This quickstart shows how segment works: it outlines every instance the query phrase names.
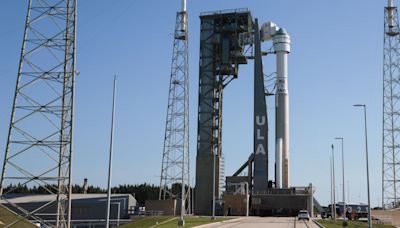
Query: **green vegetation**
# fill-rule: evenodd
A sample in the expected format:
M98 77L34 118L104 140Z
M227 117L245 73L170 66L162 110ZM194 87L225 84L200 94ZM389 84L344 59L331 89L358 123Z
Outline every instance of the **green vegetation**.
M178 227L178 225L177 225L179 217L159 216L155 217L145 217L128 224L121 226L121 228L146 228L150 227L165 228L169 228ZM232 217L226 217L216 218L215 220L211 220L210 217L198 217L194 216L192 217L186 217L185 220L185 227L193 227L201 225L215 222L219 222L227 220L232 219Z
M9 224L17 220L18 219L18 215L15 214L9 210L1 206L0 207L0 227L4 227ZM24 219L19 220L17 223L9 227L16 228L32 228L37 227L32 224Z
M131 185L127 184L124 185L120 185L116 187L113 187L111 191L116 194L121 193L126 193L130 194L134 193L137 201L140 205L145 205L145 201L148 200L158 200L159 198L159 193L160 189L159 186L147 184L145 182L144 184L136 185ZM181 192L181 185L179 184L173 184L172 187L167 191L171 191L172 193L177 194Z
M121 228L129 228L133 227L142 228L146 228L151 227L174 218L175 217L167 216L153 216L149 217L145 217L138 219L131 223L121 226Z
M210 217L189 217L185 218L185 227L193 227L210 223L219 222L231 219L233 218L223 217L214 219L216 220L211 220ZM156 227L168 228L177 227L178 227L177 222L179 220L174 220L164 224Z
M113 187L111 190L113 194L125 193L128 194L135 194L135 197L139 205L144 205L146 200L155 200L159 198L159 186L143 183L145 184L129 185L121 185ZM29 187L25 185L17 184L19 185L10 185L5 188L3 192L7 192L13 189L12 192L14 194L18 193L25 194L49 194L48 189L58 188L55 186L47 186L41 187L43 186L35 187L37 186ZM88 188L88 193L106 193L105 189L95 186L90 185ZM83 187L79 185L72 185L72 193L83 193ZM180 187L173 187L180 190Z
M317 222L327 228L342 228L342 221L340 220L335 221L329 220L317 220ZM352 220L348 221L348 225L347 228L366 228L368 227L368 223L367 222L355 221L350 221ZM385 225L375 224L372 226L375 228L394 228L394 226L389 225Z

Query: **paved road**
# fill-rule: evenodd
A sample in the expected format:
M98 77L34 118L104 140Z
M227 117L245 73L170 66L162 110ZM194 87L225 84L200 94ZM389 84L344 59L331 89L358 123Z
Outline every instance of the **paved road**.
M293 217L246 217L241 219L235 219L232 221L227 221L223 223L218 223L210 224L206 226L201 226L201 228L211 228L215 227L222 228L232 228L230 227L239 228L295 228L319 228L313 222L299 221Z

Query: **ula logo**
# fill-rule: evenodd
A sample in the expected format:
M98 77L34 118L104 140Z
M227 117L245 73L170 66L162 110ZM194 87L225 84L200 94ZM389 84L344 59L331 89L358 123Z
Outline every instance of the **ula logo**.
M266 123L266 117L264 116L256 116L256 132L257 148L255 153L256 155L259 154L265 155L266 154L264 146L263 140L265 140L265 138L262 134L261 136L261 129Z

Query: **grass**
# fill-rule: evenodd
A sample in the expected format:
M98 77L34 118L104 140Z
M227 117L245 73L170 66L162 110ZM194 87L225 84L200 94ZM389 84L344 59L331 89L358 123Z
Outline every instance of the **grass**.
M335 221L329 220L317 220L320 224L327 228L342 228L342 221L340 220ZM368 227L368 223L367 222L355 221L350 221L352 220L348 221L348 225L347 228L366 228ZM389 225L373 224L373 227L376 228L394 228L394 226Z
M168 216L152 216L150 217L145 217L138 219L131 223L121 226L121 228L129 228L133 227L142 228L147 228L155 225L166 221L173 218L174 217Z
M186 217L185 220L185 227L193 227L206 224L217 222L225 221L233 218L224 217L216 218L215 220L211 220L210 217ZM156 227L164 228L167 228L178 227L177 225L178 219L173 220L165 224Z
M177 225L179 217L161 216L156 216L154 217L145 217L128 224L121 226L121 228L146 228L154 226L154 227L161 228L167 228L178 227L178 225ZM201 225L215 222L219 222L227 220L232 219L232 217L224 217L216 218L215 220L211 220L210 217L199 217L195 216L191 217L187 216L189 217L185 217L185 227L193 227ZM165 222L167 223L165 223L161 224L159 223ZM168 222L165 221L171 220Z
M19 216L7 209L2 206L0 206L0 227L4 227L9 224L17 220ZM33 224L29 222L24 219L22 219L15 224L9 227L16 228L37 228Z

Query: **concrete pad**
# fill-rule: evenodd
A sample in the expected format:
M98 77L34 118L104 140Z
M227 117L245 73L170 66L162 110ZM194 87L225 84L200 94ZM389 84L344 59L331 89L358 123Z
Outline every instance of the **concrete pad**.
M266 228L264 227L273 228L319 228L311 221L298 221L296 217L243 217L239 219L230 220L223 222L209 224L200 226L202 228L211 228L215 227L222 228L229 228L233 227L238 228Z

